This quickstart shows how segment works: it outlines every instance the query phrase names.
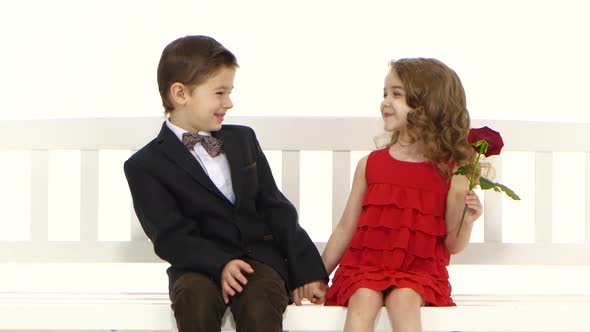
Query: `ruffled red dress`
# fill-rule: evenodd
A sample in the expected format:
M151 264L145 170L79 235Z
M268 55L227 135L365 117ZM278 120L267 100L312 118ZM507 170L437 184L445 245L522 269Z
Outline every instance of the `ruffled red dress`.
M391 287L411 288L421 295L427 305L442 306L454 306L446 267L450 260L450 255L445 245L446 227L444 219L446 197L451 182L440 175L434 165L424 162L407 162L394 159L389 153L389 149L385 148L371 153L368 158L365 173L368 186L362 204L362 211L357 224L357 228L345 252L333 279L327 295L326 305L347 306L350 297L360 288L367 288L379 291L383 291Z

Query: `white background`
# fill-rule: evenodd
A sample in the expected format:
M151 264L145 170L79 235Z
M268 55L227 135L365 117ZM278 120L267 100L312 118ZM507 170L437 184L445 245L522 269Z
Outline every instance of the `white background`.
M190 34L207 34L213 36L235 53L241 67L237 76L234 96L235 112L244 115L298 115L371 116L377 114L388 60L406 57L435 57L446 63L458 72L466 88L472 119L531 119L545 121L590 122L586 98L590 73L590 49L588 41L590 1L524 1L504 0L492 1L384 1L310 0L289 1L241 0L207 1L39 0L0 0L0 119L20 119L66 117L106 117L160 115L162 111L156 84L156 68L162 49L175 38Z
M590 73L590 49L588 45L590 1L492 1L331 1L309 0L287 1L239 0L213 1L146 1L0 0L0 120L17 119L159 116L163 111L156 83L156 68L162 49L173 39L190 34L207 34L213 36L236 54L240 65L234 89L234 114L290 116L376 116L389 59L420 56L438 58L456 70L465 85L471 118L550 121L555 122L590 122L590 112L587 101ZM482 267L479 271L450 267L459 273L452 274L455 291L590 293L587 283L578 282L547 286L555 271L534 267L525 270L521 267ZM27 272L30 265L23 264L20 274L5 273L0 288L10 291L17 287L36 289L38 280ZM60 289L60 282L76 289L58 276L63 266L47 267L46 285ZM530 242L531 230L513 232L514 242ZM166 290L165 277L157 266L158 290ZM568 275L590 274L588 267L572 267ZM2 265L0 269L13 272L14 265ZM577 220L584 220L584 215L573 210ZM111 285L116 291L121 280L117 278ZM122 285L136 285L135 280L126 280ZM91 274L101 280L100 269ZM149 289L155 283L149 283L139 288ZM537 275L545 275L544 279L534 282ZM576 190L566 185L561 191ZM565 207L570 201L564 199L560 204ZM519 186L514 178L510 183Z

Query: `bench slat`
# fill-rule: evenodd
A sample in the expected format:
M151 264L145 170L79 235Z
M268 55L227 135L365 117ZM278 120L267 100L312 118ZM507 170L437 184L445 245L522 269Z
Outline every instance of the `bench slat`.
M552 181L553 177L552 166L552 154L549 152L537 152L535 155L535 242L546 244L551 243L552 239Z
M91 243L98 240L98 204L99 200L98 185L99 170L98 161L98 151L94 150L85 150L81 152L81 172L80 195L80 241L86 243Z
M30 215L31 219L30 226L30 239L35 243L42 243L48 241L48 159L49 159L47 150L33 150L31 154L31 192Z
M502 243L502 196L492 190L488 190L483 193L484 207L484 243ZM496 181L501 183L502 175L502 169L501 156L494 156L487 159L493 169ZM485 208L487 207L494 207L492 208Z
M332 229L334 229L338 223L345 207L350 189L350 151L333 151L333 166L332 175L333 179L332 184Z

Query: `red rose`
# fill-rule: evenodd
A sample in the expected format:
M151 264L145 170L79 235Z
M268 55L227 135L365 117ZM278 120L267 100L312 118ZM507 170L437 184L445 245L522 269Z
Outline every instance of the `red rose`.
M471 144L481 140L485 140L488 144L488 149L484 156L488 157L494 155L499 155L504 144L501 136L499 132L493 130L486 126L481 128L475 128L471 129L468 135L468 142ZM478 152L479 147L473 148Z

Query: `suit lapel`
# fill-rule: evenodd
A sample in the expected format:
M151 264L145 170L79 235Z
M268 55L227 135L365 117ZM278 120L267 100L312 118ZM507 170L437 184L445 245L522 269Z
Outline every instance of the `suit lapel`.
M194 178L197 182L210 191L225 200L228 200L218 189L205 172L200 164L164 122L159 135L158 135L156 147L168 158L174 162Z
M231 175L232 185L235 197L235 205L237 206L239 202L242 185L242 177L240 173L242 166L243 159L240 147L242 144L239 139L240 138L223 129L212 133L213 136L222 140L223 144L222 148L229 163Z

